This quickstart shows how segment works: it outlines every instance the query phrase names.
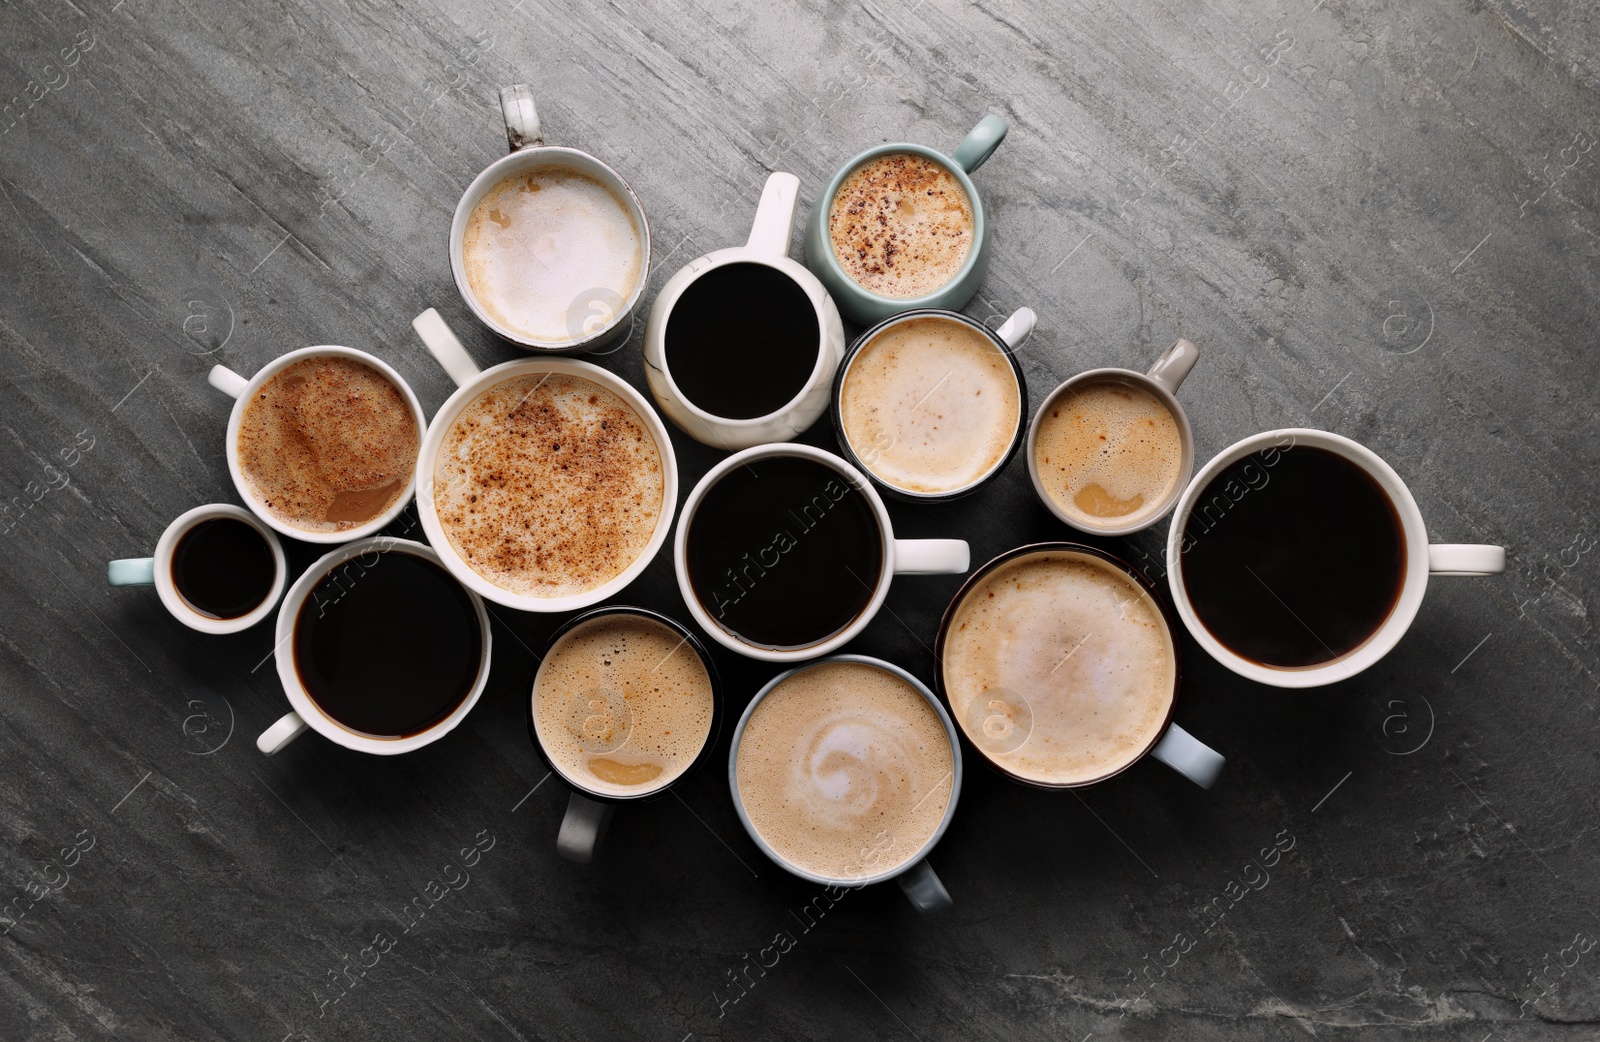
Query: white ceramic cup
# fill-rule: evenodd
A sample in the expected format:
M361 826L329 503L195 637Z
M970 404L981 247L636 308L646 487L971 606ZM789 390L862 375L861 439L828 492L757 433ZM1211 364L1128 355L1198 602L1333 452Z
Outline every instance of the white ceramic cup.
M1041 403L1029 425L1025 451L1030 478L1036 495L1049 511L1066 524L1087 533L1105 536L1128 535L1152 526L1171 511L1185 488L1185 481L1192 470L1194 455L1192 427L1175 394L1200 357L1198 349L1189 341L1180 338L1144 373L1118 368L1100 368L1078 374L1063 382ZM1046 489L1038 467L1037 440L1041 421L1056 404L1070 397L1086 384L1103 380L1118 381L1144 389L1161 401L1171 413L1177 425L1181 446L1181 464L1178 478L1158 509L1137 514L1135 522L1092 526L1063 510Z
M752 840L772 861L799 877L824 885L852 889L894 878L915 909L925 915L944 910L954 902L926 858L945 833L955 812L963 780L963 759L956 728L939 699L921 681L902 668L881 659L845 653L785 671L766 683L748 704L736 727L729 755L729 783L736 812ZM953 775L947 808L933 834L912 857L886 870L875 870L871 845L863 849L860 872L835 878L820 875L785 860L762 837L750 819L741 795L738 777L738 753L745 729L761 701L782 682L805 670L829 663L855 663L870 666L891 674L908 683L935 711L946 733L953 762Z
M566 358L544 357L507 362L481 371L434 308L417 315L412 324L420 339L459 388L437 411L423 441L417 468L418 515L429 540L447 569L472 591L492 601L516 609L534 612L566 612L590 606L617 594L643 572L666 541L674 517L678 487L678 467L668 431L646 398L621 378L591 363ZM662 506L652 535L643 552L614 578L588 591L561 597L541 597L518 593L498 586L478 573L456 552L438 519L434 494L435 464L442 442L457 416L485 390L505 380L551 373L576 377L596 383L631 406L657 443L663 472Z
M403 494L383 513L360 525L337 531L314 531L297 527L275 517L257 498L242 473L238 455L238 437L245 405L268 380L292 364L309 358L336 357L358 361L381 373L400 391L412 411L420 443L428 426L420 402L405 380L391 366L368 353L342 346L320 345L291 351L269 363L248 380L220 363L210 370L207 382L235 400L226 432L226 455L228 468L240 497L263 522L285 535L310 543L337 544L372 535L386 526L400 514L411 499L416 487L415 468Z
M963 539L895 539L885 503L864 475L839 456L807 445L786 443L751 447L727 457L705 474L686 498L674 543L674 562L679 589L692 616L707 634L729 649L749 657L774 662L792 663L829 654L847 643L867 627L884 602L894 575L960 574L970 567L970 548ZM867 606L848 627L827 640L805 647L776 649L748 644L716 622L700 601L690 580L687 559L688 535L698 509L707 492L728 472L753 460L784 456L810 459L836 470L847 483L864 495L876 519L882 543L882 566Z
M469 592L482 637L479 670L470 692L449 716L422 732L402 738L383 739L357 734L339 725L316 705L298 675L294 662L293 638L300 611L313 589L334 569L368 554L409 553L437 564L443 563L430 547L417 542L384 536L359 540L338 548L318 560L291 586L278 613L275 653L278 674L292 709L257 737L257 748L266 755L276 755L309 727L347 749L379 755L394 755L409 752L438 740L455 728L476 704L488 681L491 656L491 633L489 617L481 599Z
M158 539L153 557L113 560L108 564L108 581L111 586L154 586L162 603L173 617L190 628L207 634L224 634L237 632L250 628L270 614L283 594L286 582L286 561L281 545L275 534L249 512L239 507L225 504L210 504L191 509L172 521ZM264 538L273 556L275 572L270 592L260 605L247 614L233 619L219 619L201 614L188 604L175 587L172 572L172 557L177 544L188 531L201 522L227 517L248 524Z
M545 145L531 87L524 83L501 87L500 102L511 153L490 164L471 183L458 202L450 228L449 255L455 283L463 299L479 320L502 338L530 351L564 353L602 348L631 330L631 320L649 279L651 244L648 220L631 186L610 166L579 148ZM500 322L479 303L472 289L465 265L463 243L472 212L484 196L504 179L527 171L552 167L565 168L585 175L603 184L629 210L640 237L640 267L636 283L624 295L609 287L597 287L581 292L567 308L568 337L559 341L536 340Z
M1400 476L1371 449L1340 435L1312 429L1285 429L1261 433L1241 440L1214 457L1195 476L1177 504L1167 539L1168 578L1176 610L1193 637L1208 654L1235 673L1264 684L1285 688L1308 688L1326 685L1354 676L1380 660L1400 641L1419 610L1430 576L1488 576L1505 571L1505 548L1480 544L1430 544L1420 510ZM1194 510L1215 504L1224 515L1229 503L1250 494L1247 488L1234 495L1225 488L1214 493L1212 503L1199 503L1201 495L1218 472L1252 454L1290 451L1295 447L1319 448L1337 454L1361 468L1378 484L1393 505L1402 525L1406 561L1400 594L1387 619L1363 644L1342 656L1316 666L1289 669L1266 666L1236 654L1211 635L1196 614L1185 585L1181 556L1187 548L1185 529ZM1219 495L1226 502L1214 504Z
M791 173L775 172L766 181L747 244L719 250L691 261L666 281L652 305L644 336L644 354L647 384L662 410L680 429L702 443L731 451L760 444L790 440L811 426L827 410L834 373L844 354L844 333L839 311L821 283L806 267L787 256L798 197L799 179ZM674 380L666 359L666 331L674 305L691 284L711 270L736 263L766 265L791 279L810 299L820 334L816 361L806 383L789 402L768 415L744 419L717 417L687 399ZM752 329L751 380L761 380L760 329Z

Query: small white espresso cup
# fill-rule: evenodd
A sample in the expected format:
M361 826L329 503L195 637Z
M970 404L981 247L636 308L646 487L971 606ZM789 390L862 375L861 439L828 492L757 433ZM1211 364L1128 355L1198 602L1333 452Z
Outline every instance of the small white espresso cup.
M491 653L491 630L488 614L480 598L469 590L467 595L474 606L482 637L480 663L472 689L450 715L424 731L403 738L381 739L358 734L338 724L322 711L308 693L296 670L293 642L301 609L317 585L335 569L369 554L408 553L442 566L442 562L430 547L417 542L385 536L357 540L335 550L313 563L290 588L278 613L275 650L277 670L291 709L257 738L257 748L266 755L275 755L310 727L332 741L351 750L381 755L394 755L409 752L435 742L456 727L474 707L488 682Z
M449 234L449 256L457 289L477 318L502 338L526 350L561 353L598 349L627 334L632 325L631 319L649 280L651 244L648 220L631 186L610 166L581 149L545 144L532 90L526 83L501 87L500 102L511 152L487 166L471 183L458 201ZM464 257L464 241L472 213L484 196L503 180L515 174L546 168L562 168L583 174L605 186L627 208L640 235L640 265L637 281L624 295L609 287L597 287L580 293L567 308L566 319L568 336L556 342L532 338L498 320L479 301L471 286Z
M153 557L113 560L108 565L108 581L111 586L154 586L163 605L179 622L202 633L223 634L239 632L254 626L272 612L283 594L286 582L286 561L282 547L275 534L248 511L229 504L210 504L191 509L172 521L158 539ZM173 552L183 536L200 523L221 518L237 520L247 524L261 534L274 558L274 576L269 593L257 607L245 615L230 619L218 619L202 614L189 605L175 587L172 571Z
M669 279L656 296L645 328L644 355L647 384L662 410L681 430L703 443L728 451L760 444L790 440L808 428L828 409L831 384L845 349L841 314L819 280L804 266L787 256L798 197L799 179L791 173L775 172L767 178L747 244L718 250L689 262ZM715 416L689 401L675 382L666 357L666 332L674 305L695 281L714 269L735 263L764 265L791 279L811 302L820 334L816 362L805 384L790 401L768 415L743 419ZM760 380L760 329L750 330L752 379Z
M558 357L540 357L507 362L481 370L435 309L430 308L413 318L413 329L458 388L439 409L422 442L417 469L418 516L431 544L436 548L445 568L470 590L496 603L527 612L566 612L590 606L617 594L644 571L665 543L672 524L678 491L678 464L667 428L645 397L628 382L593 363ZM457 416L489 388L504 380L543 374L574 376L597 384L630 405L656 441L663 471L662 504L652 536L639 556L613 578L589 591L562 596L541 597L501 588L474 570L453 546L438 517L435 495L435 469L441 446Z
M970 548L963 539L896 539L885 503L864 475L839 456L805 444L783 443L757 446L732 454L706 473L686 498L674 542L674 565L680 591L692 616L707 634L729 649L749 657L774 662L792 663L828 654L840 648L867 627L885 601L894 575L963 574L970 566ZM703 498L725 474L754 460L784 456L810 459L834 470L865 497L875 518L882 543L882 565L867 605L848 626L835 635L816 644L794 648L773 648L749 644L717 623L703 605L691 582L687 556L688 536Z
M1285 429L1265 432L1241 440L1217 455L1197 473L1177 504L1170 527L1167 545L1168 578L1175 608L1190 633L1206 652L1233 672L1263 684L1285 688L1309 688L1331 684L1356 675L1383 658L1401 639L1419 611L1430 576L1485 576L1503 573L1505 565L1504 547L1480 544L1430 544L1420 509L1399 475L1376 453L1357 442L1334 433L1311 429ZM1301 446L1329 451L1358 466L1377 483L1394 507L1401 524L1405 548L1405 571L1396 603L1381 626L1360 646L1340 657L1318 665L1301 668L1273 668L1238 655L1212 636L1196 613L1186 588L1183 567L1187 524L1194 511L1216 504L1199 502L1212 479L1225 468L1252 454L1290 451ZM1224 490L1216 494L1233 502L1250 492L1240 488L1238 497ZM1225 514L1227 503L1218 508Z
M416 395L400 374L385 362L363 351L336 345L321 345L298 349L273 360L248 379L221 365L215 365L208 374L208 382L215 388L235 399L227 428L225 449L228 468L240 497L263 522L285 535L307 542L325 544L338 544L372 535L385 527L401 513L412 498L416 487L415 468L403 494L382 514L360 525L337 531L315 531L297 527L274 516L257 498L242 473L238 451L238 442L244 407L268 380L294 363L311 358L330 357L345 358L362 363L382 374L400 391L412 411L420 444L426 433L427 421Z

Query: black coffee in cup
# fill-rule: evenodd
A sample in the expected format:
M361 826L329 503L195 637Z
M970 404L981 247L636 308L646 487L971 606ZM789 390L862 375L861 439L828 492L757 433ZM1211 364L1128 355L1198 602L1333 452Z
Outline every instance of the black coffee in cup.
M690 583L702 607L717 624L747 644L774 649L793 649L819 644L845 629L867 608L878 585L884 562L883 539L876 514L866 495L832 467L802 456L773 456L753 460L731 470L706 492L688 526L686 557Z
M1266 666L1287 669L1311 667L1335 660L1358 648L1382 627L1399 599L1406 570L1405 536L1399 515L1388 495L1365 470L1339 454L1318 448L1296 446L1253 453L1218 472L1199 496L1185 523L1181 562L1184 587L1197 616L1213 637L1236 654Z
M409 552L393 550L367 553L335 567L316 584L300 609L294 629L293 653L296 672L310 699L330 718L348 730L372 738L399 739L423 732L449 717L472 691L480 666L484 637L475 607L465 588L439 565Z
M258 608L272 591L276 574L275 559L267 539L253 526L236 518L222 517L203 521L193 526L179 538L172 553L171 570L173 584L179 595L195 612L210 619L223 620L241 618Z
M776 412L801 393L816 366L821 333L812 301L792 277L766 264L740 262L711 269L696 279L675 302L665 330L665 357L675 383L688 401L709 414L730 419L752 419Z

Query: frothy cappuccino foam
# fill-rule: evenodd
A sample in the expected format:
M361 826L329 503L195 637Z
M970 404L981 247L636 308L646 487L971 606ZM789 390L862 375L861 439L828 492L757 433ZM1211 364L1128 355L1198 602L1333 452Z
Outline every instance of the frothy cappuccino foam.
M543 167L514 174L495 184L472 209L463 237L463 260L468 282L478 303L496 320L531 340L554 343L570 341L609 321L606 308L620 308L633 294L643 272L643 237L628 206L608 187L590 176L565 167Z
M960 488L981 479L1004 458L1016 434L1022 406L1020 385L1009 361L989 337L963 322L943 317L923 317L898 322L877 335L854 356L841 388L840 411L845 435L857 457L883 482L914 493L938 493Z
M857 879L890 870L912 860L936 833L950 801L954 783L954 760L949 738L939 717L920 692L893 673L861 662L827 662L803 669L771 690L752 713L740 740L736 766L739 797L755 830L784 861L817 875L839 880Z
M385 374L357 360L340 356L302 358L268 378L242 408L236 446L239 469L255 500L280 522L311 532L344 532L380 516L405 494L415 470L420 434L416 417L405 395Z
M972 204L962 184L945 165L917 153L888 153L864 162L842 179L829 209L828 233L835 257L850 278L872 293L895 298L912 298L931 294L959 274L973 245L975 224Z
M715 705L710 675L698 653L673 628L641 615L619 614L599 617L570 631L541 662L532 693L536 734L545 750L569 781L594 791L621 797L655 791L673 782L695 762L709 734Z
M1113 378L1087 381L1050 403L1039 421L1034 450L1036 470L1051 499L1079 525L1090 530L1133 523L1158 510L1181 478L1183 444L1177 421L1168 406L1146 388Z
M630 404L592 380L555 373L535 373L506 379L485 389L457 415L442 439L434 466L434 500L437 517L452 547L474 571L496 585L520 595L560 597L593 590L622 572L646 550L662 513L665 478L660 449L641 417Z
M982 752L1009 773L1042 784L1065 785L1091 781L1117 771L1144 753L1164 727L1174 696L1176 665L1172 638L1161 613L1146 591L1120 569L1092 555L1042 550L1005 563L973 587L959 605L946 635L942 659L943 681L955 719Z

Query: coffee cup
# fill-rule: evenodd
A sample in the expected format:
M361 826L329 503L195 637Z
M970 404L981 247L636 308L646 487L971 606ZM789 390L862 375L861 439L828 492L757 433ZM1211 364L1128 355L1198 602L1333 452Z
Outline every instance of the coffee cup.
M450 572L475 593L508 607L535 612L568 612L617 595L649 565L671 531L678 486L677 462L667 429L643 395L622 379L591 363L552 356L511 361L481 371L433 308L412 320L418 336L459 388L437 411L423 441L417 467L418 515L429 540Z
M286 582L285 554L275 534L245 509L227 504L211 504L191 509L172 521L159 537L153 557L110 561L107 580L111 586L154 586L163 605L179 622L202 633L223 634L247 630L270 614L283 593Z
M394 520L409 502L415 489L416 451L427 424L419 400L404 379L388 364L366 352L340 346L326 345L297 349L277 358L246 379L223 365L212 367L207 382L235 400L226 431L227 467L241 498L260 519L280 533L311 543L334 544L373 535Z
M1227 669L1260 683L1283 688L1310 688L1348 679L1377 662L1399 642L1419 611L1430 576L1486 576L1504 572L1505 548L1478 544L1430 544L1420 509L1396 471L1369 448L1341 435L1310 429L1286 429L1257 434L1234 443L1201 468L1177 504L1167 542L1168 579L1178 615L1200 646Z
M1206 789L1212 787L1226 759L1173 722L1181 680L1180 654L1170 612L1147 581L1134 568L1103 551L1075 543L1051 542L1021 546L998 556L973 573L952 600L941 621L935 646L940 694L966 740L992 767L1013 780L1044 789L1077 788L1108 780L1149 755Z
M748 657L776 662L793 662L829 654L859 634L882 607L894 575L964 573L970 564L967 542L951 539L896 539L884 502L861 472L834 454L800 443L755 446L727 457L707 472L686 498L674 543L674 564L680 590L695 621L718 643Z
M647 282L650 264L650 233L642 206L628 183L612 167L579 148L545 145L531 87L521 83L500 88L500 101L511 153L487 166L470 184L457 204L450 229L449 256L457 289L477 318L501 337L527 350L560 353L599 349L626 335Z
M588 611L568 621L552 636L542 654L528 702L527 724L532 743L546 764L571 790L557 840L557 851L565 860L591 862L617 807L661 796L703 763L715 742L721 719L721 691L717 671L706 648L688 628L664 615L641 608L613 605Z
M483 602L449 576L431 547L390 536L354 540L319 559L291 586L278 613L275 653L278 675L292 709L259 736L257 746L262 753L274 756L309 727L346 749L379 755L403 754L437 741L456 727L474 707L488 680L491 651L491 627Z
M962 783L962 755L953 724L940 703L921 681L890 662L859 655L836 655L774 676L751 700L735 729L729 759L729 782L736 811L754 843L777 864L797 876L833 889L836 897L845 891L894 878L915 908L924 915L950 907L952 898L926 859L953 818Z
M645 371L650 391L663 411L683 432L708 445L729 450L791 439L810 427L827 408L829 386L845 347L839 311L817 277L787 255L800 183L793 173L775 172L767 179L747 244L715 251L689 262L666 282L653 303L644 334Z
M974 296L987 270L990 233L978 193L969 176L988 159L1007 134L1007 121L993 114L983 117L950 157L916 143L892 143L876 146L855 157L834 176L806 221L805 248L806 264L821 281L844 316L867 327L902 311L925 308L960 309Z
M996 330L957 312L926 308L893 316L863 333L849 349L834 381L831 399L834 429L842 456L865 472L888 495L910 502L943 502L969 495L988 483L1005 467L1024 439L1028 409L1026 382L1015 352L1034 327L1037 315L1029 308L1019 308Z
M1168 514L1182 493L1193 466L1193 431L1176 393L1200 357L1196 346L1180 338L1144 373L1118 368L1101 368L1080 373L1061 383L1041 404L1028 428L1026 453L1031 483L1042 504L1060 520L1093 535L1120 536L1146 529Z

